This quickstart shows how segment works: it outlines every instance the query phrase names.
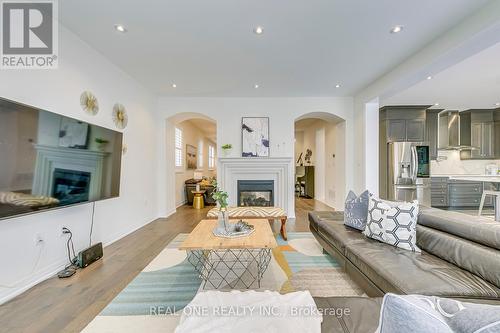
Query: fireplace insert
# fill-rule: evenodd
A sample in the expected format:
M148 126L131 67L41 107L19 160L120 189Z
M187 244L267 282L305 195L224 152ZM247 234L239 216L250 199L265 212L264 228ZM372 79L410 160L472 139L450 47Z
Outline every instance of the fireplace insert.
M274 206L274 180L238 180L238 206L248 206L267 207Z

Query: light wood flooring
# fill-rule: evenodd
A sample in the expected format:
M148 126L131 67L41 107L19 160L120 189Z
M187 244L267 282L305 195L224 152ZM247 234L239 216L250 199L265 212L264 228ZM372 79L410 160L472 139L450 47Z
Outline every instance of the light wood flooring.
M206 215L209 208L201 210L196 210L188 206L181 206L176 213L166 219L158 219L105 248L103 259L78 272L73 277L66 279L51 278L30 289L21 295L0 306L0 332L79 332L153 259L157 256L162 249L179 233L189 233ZM332 208L312 199L301 199L296 200L296 219L287 221L287 231L309 231L307 216L307 212L311 210L332 210ZM280 222L276 221L273 227L274 232L279 232Z

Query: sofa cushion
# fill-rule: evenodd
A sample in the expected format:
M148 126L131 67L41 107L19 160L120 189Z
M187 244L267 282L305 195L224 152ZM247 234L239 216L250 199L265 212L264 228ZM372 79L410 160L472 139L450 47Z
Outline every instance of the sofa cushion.
M365 275L384 292L393 292L399 294L417 294L474 299L478 298L495 299L500 298L500 289L477 276L433 255L426 252L418 253L392 247L382 243L367 239L363 242L354 242L346 245L345 252L347 258Z
M358 230L344 225L342 221L320 221L318 224L318 233L322 236L341 253L345 256L345 245L354 242L363 242L365 238L362 233Z
M397 247L416 252L421 252L416 243L416 229L419 207L417 201L409 202L391 202L372 197L370 197L369 203L368 218L366 227L363 233L368 237Z
M342 221L344 220L344 216L343 212L335 211L310 211L308 214L308 218L310 222L310 227L314 228L312 229L318 230L318 223L321 221Z
M368 189L358 196L352 191L349 192L345 201L344 218L344 224L353 228L363 231L366 226L368 213L368 209L370 194Z
M418 236L418 245L424 250L472 273L479 276L500 288L500 251L491 248L447 233L420 225L417 230Z
M333 297L323 298L315 297L314 300L318 309L323 315L323 321L321 327L321 332L348 333L373 333L378 326L379 316L382 300L382 298L352 297Z
M434 208L422 207L418 220L418 224L442 231L466 239L500 250L500 223L486 218L474 216L466 215L462 213L436 209Z

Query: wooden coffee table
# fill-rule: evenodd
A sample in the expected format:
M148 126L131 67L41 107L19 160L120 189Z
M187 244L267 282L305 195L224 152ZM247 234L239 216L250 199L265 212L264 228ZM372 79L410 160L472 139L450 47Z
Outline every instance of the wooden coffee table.
M203 290L208 284L216 289L227 287L234 289L248 289L256 284L260 288L261 279L269 264L272 256L271 250L278 246L267 219L254 220L248 221L255 229L253 233L247 236L236 238L225 238L213 236L212 230L217 226L217 220L202 220L189 235L178 249L188 251L188 261L194 266L203 282Z

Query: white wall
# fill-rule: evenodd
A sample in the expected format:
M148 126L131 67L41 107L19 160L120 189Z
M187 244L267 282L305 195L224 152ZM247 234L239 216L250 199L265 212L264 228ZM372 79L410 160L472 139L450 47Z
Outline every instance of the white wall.
M431 163L431 175L434 176L461 175L465 174L472 175L481 175L485 174L485 170L487 165L494 164L500 166L500 160L461 160L459 151L444 151L441 150L438 152L440 157L446 157L446 160L442 160L438 161L432 160Z
M60 27L59 56L59 70L2 70L0 76L0 93L2 97L110 128L115 128L111 116L114 103L119 102L127 107L130 125L124 130L124 142L128 147L128 152L122 158L121 194L119 198L98 202L96 206L93 242L103 241L107 245L153 220L157 216L156 187L156 160L158 127L155 122L154 111L157 99L126 74L64 27ZM61 227L66 226L73 231L76 250L80 250L88 246L92 204L86 204L68 208L0 221L0 261L2 265L0 277L0 303L20 293L32 285L52 275L67 264L66 237L61 237ZM85 90L91 90L99 99L100 111L96 116L87 115L82 110L79 103L80 95ZM43 244L35 246L35 239L38 234L44 239Z
M180 113L190 113L203 114L217 122L217 143L220 157L220 146L226 143L234 144L230 157L241 157L241 117L246 116L261 116L270 118L270 157L294 157L294 123L296 119L303 115L313 112L324 112L338 116L346 121L345 133L347 146L345 152L346 188L352 185L353 153L354 149L353 112L352 98L311 98L160 98L158 108L158 123L162 122L167 129L161 132L165 137L165 146L160 148L159 153L162 154L159 177L162 177L164 186L159 190L159 214L164 215L175 210L175 200L172 201L174 184L172 184L174 171L169 169L169 165L173 165L173 154L167 155L167 151L172 151L171 143L173 139L171 125L167 124L166 119ZM293 192L294 183L292 178L289 185Z
M175 126L183 130L183 166L176 169L175 181L176 185L175 201L176 207L186 203L187 201L185 190L185 181L194 177L194 170L188 170L186 163L186 144L196 147L198 152L200 144L200 140L203 144L203 165L201 168L197 167L196 171L201 171L205 177L212 177L216 175L216 168L212 169L208 169L208 149L209 145L216 147L216 143L207 138L201 130L188 121L183 121Z

